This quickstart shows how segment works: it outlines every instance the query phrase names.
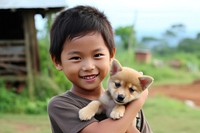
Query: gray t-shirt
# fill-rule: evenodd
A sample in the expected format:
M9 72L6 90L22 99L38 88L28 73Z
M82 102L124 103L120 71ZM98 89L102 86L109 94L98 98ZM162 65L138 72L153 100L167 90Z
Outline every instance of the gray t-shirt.
M89 103L91 102L91 100L80 97L76 95L69 91L67 91L67 92L57 96L53 97L50 101L48 105L48 111L49 117L51 124L52 129L52 133L77 133L83 129L83 128L92 123L95 122L103 120L107 118L105 114L95 115L95 117L90 120L86 121L81 121L78 116L78 113L80 109L84 107ZM141 132L142 133L151 133L151 130L147 122L146 121L142 111L141 112L140 110L139 115L137 126Z

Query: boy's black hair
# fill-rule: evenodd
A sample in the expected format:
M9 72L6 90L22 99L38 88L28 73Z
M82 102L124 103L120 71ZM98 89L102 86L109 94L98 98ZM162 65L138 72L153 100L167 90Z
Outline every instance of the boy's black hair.
M95 32L99 32L102 36L108 49L109 49L110 55L113 55L113 49L115 46L114 41L113 30L111 25L104 13L93 7L89 6L76 6L76 7L68 9L60 13L55 20L51 28L50 35L50 47L49 51L52 57L54 57L54 58L57 63L61 63L61 53L63 49L63 46L66 40L70 41L75 37L87 35L88 33Z

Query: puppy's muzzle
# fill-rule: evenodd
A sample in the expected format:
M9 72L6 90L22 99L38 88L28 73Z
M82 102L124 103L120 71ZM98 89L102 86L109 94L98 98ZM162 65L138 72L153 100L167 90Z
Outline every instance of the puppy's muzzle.
M120 103L123 103L123 101L125 98L125 96L121 94L120 93L117 97L116 101Z

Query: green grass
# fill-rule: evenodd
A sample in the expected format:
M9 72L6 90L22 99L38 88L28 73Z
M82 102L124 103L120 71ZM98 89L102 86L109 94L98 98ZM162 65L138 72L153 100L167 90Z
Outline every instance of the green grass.
M182 102L174 100L164 97L156 96L158 97L150 98L148 99L145 104L144 109L146 117L150 125L154 132L155 133L195 133L199 131L200 127L199 128L200 122L200 112L199 114L200 109L197 109L191 108L187 106Z
M16 114L0 114L0 133L49 133L51 132L51 128L49 123L48 116L43 114L44 115L34 115Z
M199 131L200 120L200 116L199 109L194 109L187 106L183 103L179 101L173 100L169 98L158 96L154 97L151 97L147 100L143 109L144 109L145 114L146 118L150 125L154 133L195 133ZM47 114L39 115L11 114L0 114L0 133L50 133L51 129Z

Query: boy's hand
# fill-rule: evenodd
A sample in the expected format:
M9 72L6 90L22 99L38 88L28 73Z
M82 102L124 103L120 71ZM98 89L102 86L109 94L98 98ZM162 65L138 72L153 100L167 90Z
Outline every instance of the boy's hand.
M145 102L148 97L148 89L147 89L145 90L141 93L141 94L139 98L133 101L129 104L128 103L127 108L134 108L134 110L138 110L138 113L140 109L141 109Z

